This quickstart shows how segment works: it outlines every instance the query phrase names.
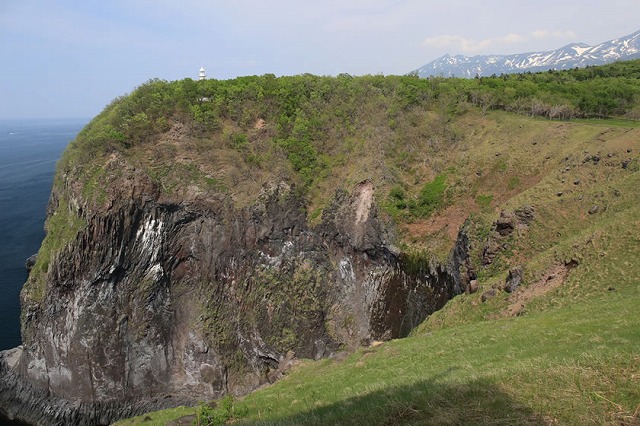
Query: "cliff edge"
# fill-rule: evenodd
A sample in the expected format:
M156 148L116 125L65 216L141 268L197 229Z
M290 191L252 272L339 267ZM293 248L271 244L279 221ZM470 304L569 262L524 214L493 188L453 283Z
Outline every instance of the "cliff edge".
M560 121L561 116L539 112L573 107L580 117L636 116L637 100L620 97L635 88L637 79L619 80L618 72L637 75L637 62L596 69L475 80L419 79L414 76L244 77L227 81L149 81L127 96L115 100L71 142L58 164L48 208L45 238L21 294L23 347L0 355L0 411L36 424L103 424L152 409L215 399L227 394L241 395L282 378L296 358L320 359L373 343L460 324L517 316L616 292L618 288L637 291L633 258L637 251L637 236L628 230L638 223L637 190L640 130L635 122L622 120ZM547 81L559 81L573 97L563 99ZM592 89L602 83L615 88L619 82L631 89L618 92ZM454 295L462 294L437 313Z
M299 152L306 140L283 142L265 125L250 127L246 135L231 121L210 128L180 108L154 113L151 104L138 113L123 112L147 89L157 95L166 84L153 81L130 96L111 105L86 128L70 146L59 164L48 208L47 234L21 295L23 347L2 354L0 392L1 409L9 416L40 424L103 424L148 410L245 393L281 377L295 357L318 359L374 341L403 337L454 295L463 292L458 259L440 264L409 256L397 249L392 221L380 211L373 177L342 185L324 198L322 211L313 221L309 214L314 177L296 164L300 155L311 172L323 169ZM249 151L276 140L276 158L249 166ZM209 101L197 98L195 107L209 107ZM216 163L231 156L225 168L216 168ZM245 166L250 169L246 176L239 175Z

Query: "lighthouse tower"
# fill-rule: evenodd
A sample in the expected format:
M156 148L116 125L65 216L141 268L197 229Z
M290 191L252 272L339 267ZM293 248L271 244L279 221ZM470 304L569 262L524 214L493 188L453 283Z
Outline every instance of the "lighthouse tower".
M204 67L201 67L199 71L199 76L198 74L199 80L205 80L206 78L206 72Z

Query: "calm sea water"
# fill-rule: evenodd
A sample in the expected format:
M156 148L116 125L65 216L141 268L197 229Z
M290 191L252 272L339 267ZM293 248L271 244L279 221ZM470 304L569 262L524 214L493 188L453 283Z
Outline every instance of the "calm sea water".
M63 150L89 120L86 119L66 119L62 120L0 120L0 351L17 346L21 343L19 319L20 315L19 292L27 277L25 262L30 255L36 253L44 236L44 223L47 204L52 184L55 165ZM0 415L0 425L18 425L22 423L10 421Z
M83 119L65 120L0 120L0 350L11 348L20 344L19 318L20 314L19 297L20 290L27 277L25 266L25 259L37 251L44 236L43 225L56 162L67 145L89 120Z

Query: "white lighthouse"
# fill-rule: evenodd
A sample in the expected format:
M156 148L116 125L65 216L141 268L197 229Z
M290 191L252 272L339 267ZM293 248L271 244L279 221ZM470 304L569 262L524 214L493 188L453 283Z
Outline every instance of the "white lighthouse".
M201 67L199 71L199 76L198 74L199 80L205 80L206 78L206 71L204 67Z

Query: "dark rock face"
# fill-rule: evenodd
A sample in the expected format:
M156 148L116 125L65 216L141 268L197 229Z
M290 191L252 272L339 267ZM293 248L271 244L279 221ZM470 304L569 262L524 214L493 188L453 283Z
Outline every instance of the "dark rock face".
M596 155L598 154L594 155L587 155L582 161L583 164L591 162L592 163L597 166L601 159L600 155Z
M523 270L521 266L518 266L510 269L507 277L505 283L504 290L509 293L512 293L516 291L521 283L523 278Z
M9 363L1 360L0 409L10 416L39 424L104 424L142 411L231 394L243 394L280 376L295 352L296 357L318 358L376 340L402 337L453 296L464 291L472 273L465 269L467 243L463 233L447 265L434 265L406 258L392 247L390 236L378 216L372 182L360 182L351 193L339 191L317 227L308 226L304 200L284 183L265 189L254 205L237 209L227 200L169 200L144 182L127 186L125 179L110 203L100 210L87 204L71 186L54 188L49 215L66 199L72 213L87 223L71 243L62 248L44 276L45 289L39 300L28 283L23 292L23 349Z
M35 264L37 260L37 254L35 254L33 255L28 257L25 262L25 268L28 270L26 271L30 271Z
M124 401L110 401L90 403L73 401L57 397L45 389L34 386L14 369L11 357L22 351L21 347L13 350L0 353L0 407L6 408L11 419L27 419L31 424L44 425L109 425L114 418L135 416L142 413L179 405L191 403L191 399L162 394L145 398L131 399Z
M494 226L495 230L499 235L503 237L507 236L511 234L515 228L516 223L515 216L512 212L505 211L501 211L500 216L496 221Z
M535 216L535 209L529 205L525 205L515 210L515 217L516 215L518 225L523 226L528 226L533 220Z

